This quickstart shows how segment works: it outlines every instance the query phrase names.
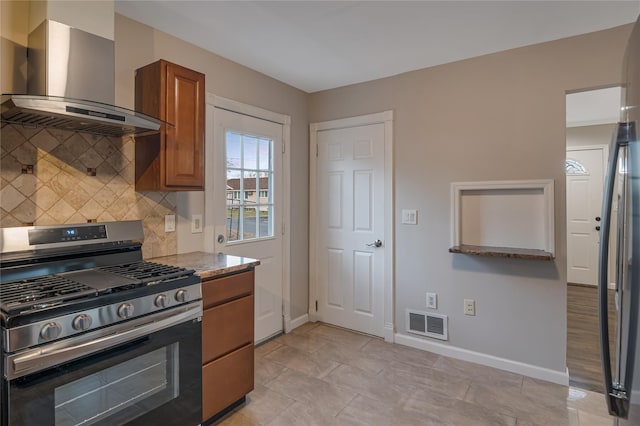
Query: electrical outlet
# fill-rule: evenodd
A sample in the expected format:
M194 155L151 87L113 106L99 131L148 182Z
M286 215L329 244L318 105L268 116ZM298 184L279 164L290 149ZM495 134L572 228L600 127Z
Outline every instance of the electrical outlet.
M193 214L192 217L191 228L191 232L194 233L202 233L202 214Z
M437 294L435 293L427 292L426 295L426 307L429 308L433 309L437 309Z
M165 232L174 232L176 224L175 215L165 215Z
M473 299L464 299L464 314L467 315L474 316L476 315L475 304L475 300Z

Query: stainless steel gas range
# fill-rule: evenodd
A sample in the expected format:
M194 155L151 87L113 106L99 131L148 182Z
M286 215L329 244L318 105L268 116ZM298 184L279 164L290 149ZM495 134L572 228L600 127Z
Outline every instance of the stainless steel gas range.
M141 247L143 233L141 221L127 221L54 226L3 228L0 233L0 288L1 374L0 401L2 426L41 425L198 425L201 420L201 329L202 307L200 278L190 270L143 261Z

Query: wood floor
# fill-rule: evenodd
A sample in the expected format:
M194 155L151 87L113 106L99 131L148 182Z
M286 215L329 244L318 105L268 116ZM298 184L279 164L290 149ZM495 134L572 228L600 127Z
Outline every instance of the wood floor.
M598 315L597 302L597 288L593 286L587 286L569 283L567 290L567 361L571 385L573 386L598 392L603 392L602 370L599 343ZM615 336L615 315L614 292L609 289L609 322L610 336ZM614 342L612 340L610 347L613 355Z

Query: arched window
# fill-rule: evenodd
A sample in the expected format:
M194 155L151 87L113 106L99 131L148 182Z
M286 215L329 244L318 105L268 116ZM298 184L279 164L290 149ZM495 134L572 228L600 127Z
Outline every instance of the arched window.
M589 172L584 165L577 160L570 158L566 158L565 163L566 175L588 175Z

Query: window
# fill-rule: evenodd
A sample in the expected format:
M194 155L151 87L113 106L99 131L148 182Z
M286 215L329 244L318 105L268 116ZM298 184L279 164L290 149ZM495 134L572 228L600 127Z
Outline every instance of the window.
M567 158L565 162L566 175L588 175L589 173L585 166L577 160L569 158Z
M273 237L273 216L274 212L273 189L273 141L269 139L228 131L225 134L226 149L227 183L227 218L226 222L227 242ZM261 197L256 197L257 192Z

